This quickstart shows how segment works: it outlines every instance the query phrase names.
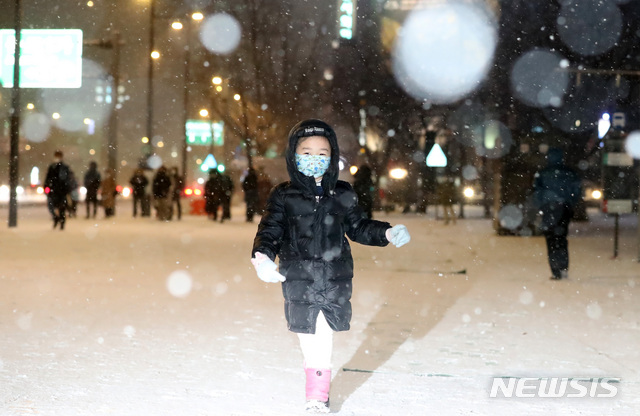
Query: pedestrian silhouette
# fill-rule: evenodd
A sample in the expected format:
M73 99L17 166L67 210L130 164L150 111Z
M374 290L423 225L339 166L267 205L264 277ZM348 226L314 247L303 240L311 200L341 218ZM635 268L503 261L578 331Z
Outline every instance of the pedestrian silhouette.
M138 212L138 205L140 208L140 212L143 217L146 210L145 204L149 203L146 201L147 197L146 188L149 182L147 178L144 174L144 172L141 168L137 168L134 173L129 182L132 187L133 205L133 217L136 217Z
M59 223L60 229L63 230L65 225L67 205L67 196L71 189L70 180L70 169L63 161L63 155L62 151L58 150L54 152L54 159L53 163L49 165L44 184L46 189L48 189L47 197L48 207L53 219L53 228L56 228Z
M209 178L205 184L204 192L205 206L205 210L209 219L216 221L218 216L218 209L222 203L223 195L223 186L220 174L217 169L211 169L209 172Z
M441 181L437 189L438 202L443 206L445 226L451 221L455 224L456 222L456 215L453 206L458 202L457 191L454 180L452 177L445 176Z
M569 224L573 215L574 208L581 198L581 186L580 179L576 173L565 165L563 158L563 153L561 149L551 148L547 155L547 167L537 172L534 178L534 200L542 215L540 228L544 235L547 247L548 259L552 274L551 279L556 280L568 278L569 258L567 235Z
M115 215L115 207L116 203L117 187L115 179L115 172L111 169L108 168L104 170L105 175L103 180L101 190L101 203L103 207L106 218L111 217Z
M222 192L221 197L222 213L221 222L231 219L231 211L230 209L233 192L235 187L232 180L229 176L222 172L220 175L221 188Z
M97 164L95 161L91 161L89 165L89 169L84 176L84 186L86 190L85 200L86 210L86 217L88 220L91 216L94 218L96 217L98 202L98 194L101 184L101 176L97 168Z
M161 166L156 173L152 185L152 189L157 218L162 221L167 221L171 220L171 179L165 166Z
M256 213L259 200L258 187L258 178L255 169L249 167L247 174L244 179L242 183L242 188L244 192L244 196L246 205L246 222L253 222L253 218Z
M171 170L170 176L172 185L171 190L171 216L173 216L174 210L175 206L176 219L180 220L182 215L181 198L184 187L184 180L183 176L179 175L178 168L174 166Z
M370 167L365 164L360 167L354 176L353 188L357 195L359 204L365 214L366 218L371 219L372 215L374 199L374 184L371 176L372 172Z

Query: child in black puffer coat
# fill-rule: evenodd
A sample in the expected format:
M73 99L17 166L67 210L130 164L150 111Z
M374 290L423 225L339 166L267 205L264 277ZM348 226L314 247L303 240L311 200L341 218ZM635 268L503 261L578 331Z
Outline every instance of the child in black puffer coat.
M339 148L334 130L323 121L311 119L299 123L291 130L286 158L290 180L275 187L271 193L254 242L251 260L260 278L267 282L282 282L286 317L289 329L298 335L305 362L307 411L324 413L329 412L329 390L331 378L332 331L348 331L351 317L351 305L353 262L347 236L353 241L366 245L385 246L390 242L399 247L409 242L410 237L405 225L392 227L389 223L368 219L358 205L356 195L351 185L339 179ZM280 259L278 272L274 260L277 255Z

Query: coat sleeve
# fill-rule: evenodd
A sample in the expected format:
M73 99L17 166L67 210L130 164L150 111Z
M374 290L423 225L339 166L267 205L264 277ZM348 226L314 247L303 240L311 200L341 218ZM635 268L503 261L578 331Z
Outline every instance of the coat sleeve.
M275 257L279 253L283 238L286 224L286 219L284 205L284 200L280 188L276 186L268 197L265 213L262 217L254 241L252 253L252 258L256 252L260 252L268 256L270 259L275 261Z
M351 240L361 244L375 246L385 246L390 244L385 235L387 229L392 228L389 223L366 218L362 209L357 202L357 197L352 188L347 191L353 195L353 203L348 205L347 209L347 213L345 217L346 227L346 234Z

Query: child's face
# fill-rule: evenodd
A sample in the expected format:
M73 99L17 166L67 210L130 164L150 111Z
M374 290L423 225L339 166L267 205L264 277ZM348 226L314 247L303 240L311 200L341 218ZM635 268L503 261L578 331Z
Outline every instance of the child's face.
M331 149L329 141L326 137L322 136L309 136L311 137L302 138L298 143L296 149L296 153L300 155L312 155L331 156Z

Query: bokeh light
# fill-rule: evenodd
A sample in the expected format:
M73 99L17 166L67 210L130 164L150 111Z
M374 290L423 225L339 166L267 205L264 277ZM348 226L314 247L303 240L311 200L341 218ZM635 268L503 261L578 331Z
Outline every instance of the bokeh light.
M591 319L592 319L596 320L601 318L603 312L601 307L598 303L597 301L593 301L588 304L586 308L585 308L587 316Z
M513 204L508 204L503 206L500 210L498 214L498 219L501 226L506 229L510 230L514 230L521 226L524 218L523 212L520 208Z
M491 65L497 41L497 33L493 16L481 4L452 3L431 5L425 8L411 12L400 31L393 51L393 68L395 77L408 94L419 100L426 100L436 103L450 103L456 101L477 88L486 75Z
M640 131L636 130L637 131L630 132L627 137L625 141L625 147L626 153L635 159L640 159Z
M564 58L557 53L536 48L520 56L514 66L510 77L511 89L517 99L530 106L540 108L549 106L558 107L562 104L569 82L569 74L561 69Z
M477 169L475 166L471 165L465 165L462 169L462 176L465 180L470 181L471 181L475 180L479 178L479 174Z
M496 120L488 120L476 126L472 129L472 135L475 146L476 152L479 156L483 156L489 158L499 158L507 154L510 150L513 143L511 132L508 127L501 122Z
M22 133L26 139L32 142L43 142L48 138L51 126L51 118L41 113L29 113L24 116L21 129Z
M147 160L147 164L149 168L153 169L157 169L161 167L163 163L163 162L162 158L158 155L151 155Z
M188 296L192 289L193 285L193 281L191 275L187 271L181 270L176 270L169 275L166 282L169 293L175 297L182 298Z
M601 54L615 46L621 34L623 21L621 12L616 4L612 1L592 0L565 0L561 2L562 7L557 18L557 25L558 33L564 43L575 52L582 55L593 56Z
M210 51L217 54L228 54L234 51L240 43L242 31L239 22L231 15L224 13L218 13L206 18L202 24L199 35L201 41L204 47Z

